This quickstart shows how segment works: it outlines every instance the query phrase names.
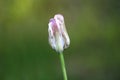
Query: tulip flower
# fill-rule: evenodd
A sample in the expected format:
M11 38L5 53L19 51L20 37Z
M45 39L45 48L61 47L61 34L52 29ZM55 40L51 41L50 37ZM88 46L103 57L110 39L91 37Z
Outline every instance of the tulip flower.
M55 18L51 18L48 25L49 26L48 30L49 36L49 42L52 48L56 50L58 52L63 52L63 50L67 48L70 44L70 40L65 26L64 18L61 14L57 14L53 17Z
M55 18L51 18L48 25L49 40L49 43L53 49L54 49L61 54L59 54L60 56L61 63L64 79L65 80L67 80L67 73L66 72L64 59L63 54L63 50L69 47L70 43L70 41L65 25L64 18L61 14L57 14L53 17Z

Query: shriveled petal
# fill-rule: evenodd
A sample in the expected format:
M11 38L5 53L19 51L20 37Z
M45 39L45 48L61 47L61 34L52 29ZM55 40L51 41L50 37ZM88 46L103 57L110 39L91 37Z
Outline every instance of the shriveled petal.
M67 32L65 25L64 18L61 14L56 14L54 17L55 20L57 24L60 29L65 42L64 47L65 48L69 47L70 43L70 39Z
M49 25L48 29L49 37L49 43L54 50L56 47L55 37L53 33L52 26L53 28L53 23L51 22L49 22L48 27Z

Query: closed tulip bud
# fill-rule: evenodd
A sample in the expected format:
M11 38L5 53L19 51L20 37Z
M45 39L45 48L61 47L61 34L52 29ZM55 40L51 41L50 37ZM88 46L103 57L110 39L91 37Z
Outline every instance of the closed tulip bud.
M53 49L54 49L58 52L63 52L64 49L68 47L69 47L70 43L70 41L65 25L64 18L61 14L57 14L53 17L55 18L51 18L48 24L48 28L49 38L49 43Z

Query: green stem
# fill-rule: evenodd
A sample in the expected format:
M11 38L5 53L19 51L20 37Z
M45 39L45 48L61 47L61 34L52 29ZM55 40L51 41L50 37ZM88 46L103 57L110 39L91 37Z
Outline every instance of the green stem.
M64 80L67 80L67 75L65 65L64 57L62 51L60 54L60 58L62 70L63 74Z

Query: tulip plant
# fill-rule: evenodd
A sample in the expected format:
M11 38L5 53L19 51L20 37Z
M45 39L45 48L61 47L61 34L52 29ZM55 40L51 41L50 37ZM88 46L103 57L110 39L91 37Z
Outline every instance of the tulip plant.
M58 52L60 56L60 58L63 74L64 80L67 80L67 75L66 71L64 58L63 53L64 49L68 48L70 44L70 40L66 29L63 15L59 14L57 14L53 17L55 18L51 18L48 24L48 28L49 38L49 43L54 50L56 50L56 52Z

